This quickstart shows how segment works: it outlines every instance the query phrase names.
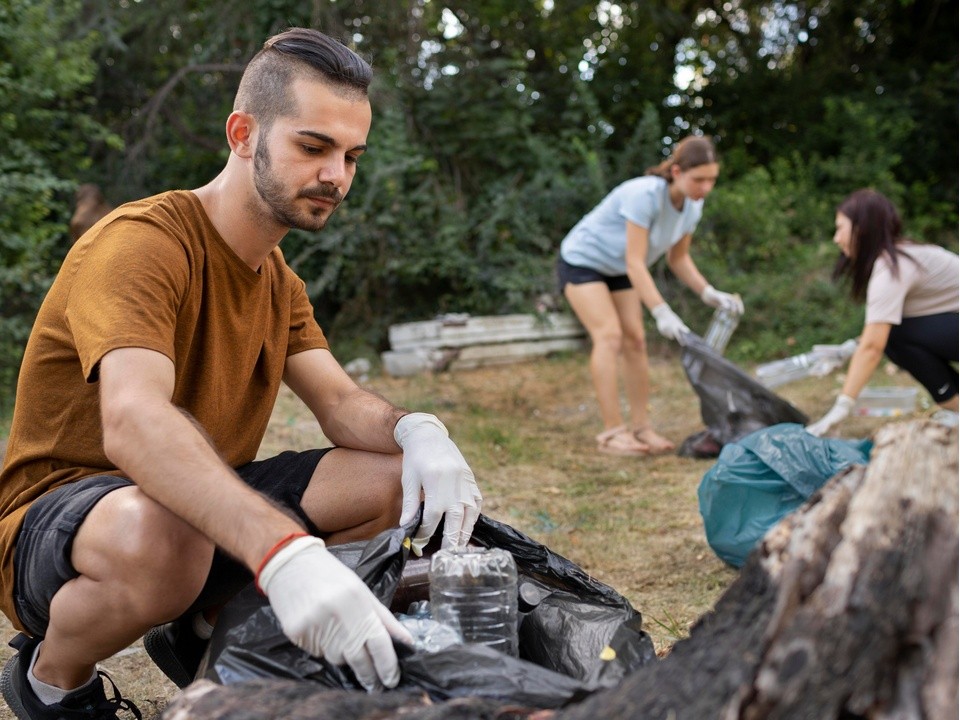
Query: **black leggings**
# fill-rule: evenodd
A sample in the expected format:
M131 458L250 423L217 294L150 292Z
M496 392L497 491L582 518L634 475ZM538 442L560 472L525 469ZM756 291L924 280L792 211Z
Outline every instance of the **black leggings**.
M885 350L886 356L899 367L905 370L924 386L937 403L942 403L956 396L958 392L958 372L954 364L958 362L958 313L942 313L933 315L903 318L901 324L892 326Z

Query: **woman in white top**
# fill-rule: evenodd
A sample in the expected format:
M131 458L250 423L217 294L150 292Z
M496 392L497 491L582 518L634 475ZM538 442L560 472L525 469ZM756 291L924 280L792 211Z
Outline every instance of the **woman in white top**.
M833 277L850 279L852 299L866 303L865 324L840 395L831 409L818 421L806 429L814 435L821 436L849 415L857 397L870 378L884 354L923 385L942 408L956 413L958 408L958 299L960 292L960 258L954 253L935 245L917 244L901 237L901 220L894 205L882 194L870 189L861 189L853 193L839 205L836 215L834 241L842 251Z
M590 369L605 431L596 436L598 451L619 455L642 455L669 452L675 445L654 430L648 414L649 389L648 362L641 306L646 306L655 318L659 333L676 341L690 331L664 300L647 269L665 254L670 270L708 305L742 313L744 308L738 296L715 290L698 270L689 252L693 233L701 217L703 202L714 186L720 171L714 147L709 138L689 136L680 142L669 159L615 188L591 211L578 222L561 243L558 270L559 287L591 337ZM620 409L617 370L619 356L623 356L624 384L632 423L627 427Z

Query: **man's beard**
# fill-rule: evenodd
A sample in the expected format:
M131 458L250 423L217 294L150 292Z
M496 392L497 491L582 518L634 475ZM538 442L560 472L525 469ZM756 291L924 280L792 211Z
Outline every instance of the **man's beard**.
M261 134L254 156L254 182L256 190L268 208L274 220L285 227L315 232L323 229L329 217L342 200L342 194L334 187L322 184L302 191L295 196L293 200L288 200L286 190L282 182L272 171L272 165L266 141L265 134ZM308 213L298 209L295 200L302 198L328 198L336 204L329 214L323 207L315 207Z

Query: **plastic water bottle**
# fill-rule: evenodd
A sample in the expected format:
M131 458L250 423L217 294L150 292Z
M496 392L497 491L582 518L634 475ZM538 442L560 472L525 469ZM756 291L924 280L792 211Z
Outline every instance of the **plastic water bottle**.
M410 633L414 640L415 649L433 654L447 647L463 643L458 631L433 619L428 601L422 600L411 604L406 614L396 614L397 619Z
M756 368L756 377L766 388L772 388L807 377L811 374L811 370L817 358L811 351L761 365Z
M758 380L767 388L772 388L810 376L822 377L836 369L848 360L856 350L857 344L856 339L849 339L841 345L814 345L811 351L757 366L755 373Z
M469 548L454 551L440 550L432 556L430 572L430 606L433 619L458 630L464 642L483 644L510 655L518 656L517 570L513 557L509 552L498 548L488 549Z
M703 340L719 354L723 355L730 338L737 326L740 318L739 314L730 311L719 307L714 313L713 317Z

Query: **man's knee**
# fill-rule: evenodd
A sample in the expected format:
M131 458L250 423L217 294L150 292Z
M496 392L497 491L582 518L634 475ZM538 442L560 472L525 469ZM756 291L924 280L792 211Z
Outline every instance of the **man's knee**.
M392 454L383 454L377 453L370 474L370 483L361 495L368 508L367 514L373 519L381 531L397 525L401 514L403 499L402 474L402 453Z
M382 495L381 504L385 518L388 522L388 527L398 524L402 509L403 498L402 475L402 454L389 455L381 490Z
M190 603L200 591L209 571L214 549L213 544L189 524L134 487L129 487L110 493L94 507L78 531L72 553L73 564L77 571L90 577L124 583L148 612L158 604L185 605Z
M402 509L403 493L401 480L402 470L402 453L379 453L337 448L322 458L302 499L302 508L329 542L343 542L369 538L386 529L397 526Z

